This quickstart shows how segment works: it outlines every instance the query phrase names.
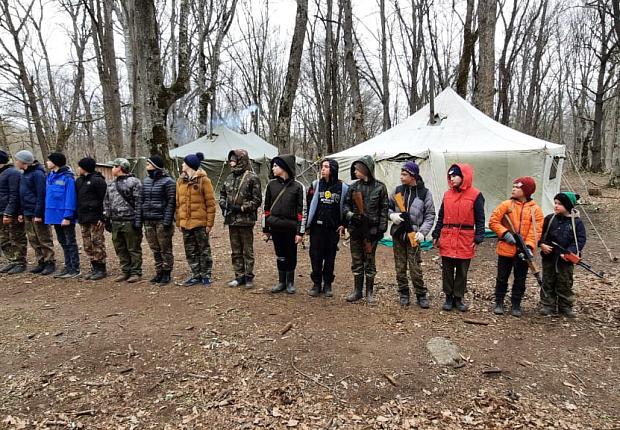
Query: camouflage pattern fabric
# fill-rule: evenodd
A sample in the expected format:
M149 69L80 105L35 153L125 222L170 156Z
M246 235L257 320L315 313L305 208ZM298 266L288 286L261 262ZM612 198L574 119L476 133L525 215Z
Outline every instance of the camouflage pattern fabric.
M183 236L186 258L191 269L193 276L202 278L211 277L213 262L211 254L211 249L209 241L209 236L206 231L205 227L198 227L193 229L183 229Z
M254 239L253 232L253 227L237 226L229 226L229 236L232 254L231 254L233 269L235 273L235 278L238 279L244 276L248 280L254 279L254 258L253 243Z
M144 231L146 239L154 257L156 271L159 273L164 270L171 271L173 270L174 260L172 240L174 232L174 225L166 226L160 221L152 221L144 221Z
M27 241L24 222L20 223L13 219L10 224L0 224L0 249L9 262L20 264L26 264Z
M573 290L573 279L574 265L560 264L557 265L557 271L555 260L542 260L543 279L543 283L540 295L540 304L549 306L555 309L556 305L560 308L572 308L575 302L575 296ZM545 297L542 290L546 293Z
M83 242L84 251L92 263L100 263L105 264L106 260L106 251L104 231L104 226L93 223L89 223L87 224L80 224L81 231Z
M421 265L421 251L420 246L412 247L409 241L404 242L397 238L393 239L393 248L397 283L399 291L408 291L409 287L408 282L407 270L410 276L416 295L427 295L427 289L424 283Z
M378 241L372 241L372 249L370 253L366 253L364 250L364 240L360 238L355 238L351 237L350 242L350 250L352 261L351 268L354 276L359 276L364 275L368 278L374 278L376 274L376 270L375 257Z

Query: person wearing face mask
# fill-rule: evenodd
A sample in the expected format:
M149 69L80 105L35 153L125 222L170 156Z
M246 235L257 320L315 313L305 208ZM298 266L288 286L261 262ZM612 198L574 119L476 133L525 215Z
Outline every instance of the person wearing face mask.
M219 204L224 217L224 224L228 226L232 262L235 278L228 283L229 288L242 286L247 289L254 288L254 266L253 233L257 218L257 211L262 202L262 197L260 180L256 174L251 171L251 163L247 151L240 148L229 152L228 159L231 172L225 180L220 192Z
M175 182L164 169L164 159L156 153L148 159L146 164L147 176L143 181L141 210L145 236L154 257L156 273L150 283L164 285L170 283L174 262L174 258L172 246L172 240L174 232L173 224L176 205L176 186Z
M432 234L434 246L438 246L442 262L442 276L443 290L446 297L445 302L442 306L442 310L449 311L455 307L462 312L466 312L469 308L464 302L464 295L466 291L467 275L470 263L475 254L476 248L484 239L485 225L484 198L481 192L473 186L474 170L469 164L458 163L452 165L448 170L447 176L449 189L444 194L436 225Z

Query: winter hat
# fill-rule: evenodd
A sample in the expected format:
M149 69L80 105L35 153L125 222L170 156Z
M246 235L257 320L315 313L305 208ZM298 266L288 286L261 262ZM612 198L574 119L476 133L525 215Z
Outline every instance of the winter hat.
M461 170L459 166L457 165L453 165L448 172L448 176L459 176L463 179L463 175Z
M401 168L401 171L405 171L406 172L410 175L415 178L418 178L419 174L419 167L415 162L410 160L411 161L407 161Z
M577 194L572 192L562 192L554 196L554 200L558 200L567 211L571 212L574 207L577 203L577 200L581 197Z
M15 154L15 159L29 165L33 164L35 160L33 155L30 151L26 150L21 150Z
M96 160L93 158L89 157L85 157L78 161L78 166L88 173L92 173L95 171L96 167Z
M536 183L534 178L529 176L522 177L516 178L513 182L513 186L520 188L523 192L526 198L530 199L533 194L535 193L536 189Z
M187 155L184 159L184 163L189 167L194 170L198 170L202 161L203 159L204 161L204 154L200 152L195 153L197 154L191 154Z
M151 164L153 167L159 170L163 170L165 165L164 159L161 156L157 155L152 155L147 161L147 163Z
M9 157L8 155L5 151L1 150L0 151L0 164L7 164L9 161Z
M56 166L58 167L62 167L66 165L66 157L63 153L59 152L54 152L50 154L49 154L47 158Z

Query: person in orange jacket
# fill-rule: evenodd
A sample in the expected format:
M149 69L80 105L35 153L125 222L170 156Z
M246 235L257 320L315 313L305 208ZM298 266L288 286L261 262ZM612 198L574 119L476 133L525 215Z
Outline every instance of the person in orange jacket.
M526 261L518 256L518 252L514 235L510 231L511 222L515 232L522 237L527 247L531 250L535 250L542 234L544 216L541 208L531 197L536 189L536 183L533 177L519 177L514 180L510 199L501 202L493 211L489 220L489 227L498 237L496 249L498 256L498 264L495 291L495 304L494 313L501 316L504 312L504 299L507 292L509 277L514 268L514 276L511 294L511 315L517 317L522 317L521 303L526 287L526 279L528 271L528 266ZM506 214L510 218L510 223L505 219Z

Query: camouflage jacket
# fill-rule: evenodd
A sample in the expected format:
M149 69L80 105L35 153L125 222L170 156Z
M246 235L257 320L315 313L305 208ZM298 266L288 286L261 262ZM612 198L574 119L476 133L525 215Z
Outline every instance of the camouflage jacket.
M132 175L125 175L117 178L108 184L106 195L104 201L104 216L111 221L120 221L131 222L137 226L141 226L141 210L140 206L141 202L142 184L140 180Z
M236 150L235 152L239 160L237 165L228 176L224 182L220 192L219 204L224 217L224 224L232 226L254 226L257 220L257 210L260 206L262 202L262 197L261 184L258 176L250 170L250 161L245 150Z

